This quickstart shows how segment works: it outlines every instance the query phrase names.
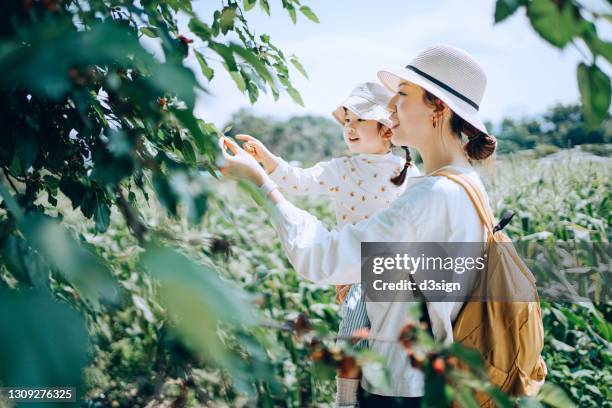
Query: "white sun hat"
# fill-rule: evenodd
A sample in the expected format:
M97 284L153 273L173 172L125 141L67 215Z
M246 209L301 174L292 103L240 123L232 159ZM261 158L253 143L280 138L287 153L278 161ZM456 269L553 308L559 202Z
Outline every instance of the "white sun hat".
M390 118L391 113L388 109L389 103L394 94L388 90L381 84L374 82L365 82L357 85L351 92L348 98L335 110L331 113L341 125L344 125L345 113L344 107L354 113L358 118L368 120L375 120L391 128L392 122Z
M481 132L489 134L478 113L485 89L487 80L484 71L471 55L460 49L447 45L434 45L421 52L405 67L401 69L378 71L378 78L385 86L396 93L400 82L404 80L420 86L446 103L450 109Z

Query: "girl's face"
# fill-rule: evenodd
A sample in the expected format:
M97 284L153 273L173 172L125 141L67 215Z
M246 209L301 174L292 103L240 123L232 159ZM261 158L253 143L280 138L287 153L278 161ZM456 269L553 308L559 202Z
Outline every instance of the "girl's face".
M432 128L433 108L425 104L423 97L425 92L421 87L407 82L401 82L395 95L391 100L389 106L392 112L391 119L393 123L392 131L393 135L391 140L394 145L399 146L408 146L417 148L422 145L429 139L431 139Z
M344 139L349 149L353 153L384 154L390 149L390 140L391 136L390 132L385 132L386 126L379 127L378 121L360 119L354 113L345 108L344 133Z

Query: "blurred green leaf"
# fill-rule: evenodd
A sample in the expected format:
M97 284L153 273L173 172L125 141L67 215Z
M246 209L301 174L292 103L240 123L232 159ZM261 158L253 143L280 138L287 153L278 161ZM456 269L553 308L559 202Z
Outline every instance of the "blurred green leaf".
M316 23L319 23L319 20L315 13L307 6L306 7L305 5L300 7L300 10L304 16L305 16L310 20Z
M211 28L205 23L194 17L190 19L188 26L191 32L197 36L204 41L208 41L212 35Z
M260 8L268 15L270 15L270 9L269 4L267 0L259 0Z
M574 17L574 7L571 2L562 2L559 6L552 0L532 0L527 7L527 14L533 27L542 38L558 48L562 48L570 42L573 36L577 35L577 22Z
M14 291L0 289L0 381L4 387L77 387L77 394L82 394L82 370L88 360L88 337L84 321L75 310L51 297L50 293L31 290Z
M496 3L494 19L495 23L499 23L509 17L517 11L519 7L523 6L527 4L527 0L497 0Z
M289 60L304 77L308 78L307 72L306 71L302 65L296 57L294 57Z
M213 76L214 76L214 72L207 63L203 56L202 57L201 53L196 50L195 52L196 58L200 66L201 70L203 74L209 81L212 80Z
M256 4L257 0L244 0L244 7L245 11L250 11Z
M97 201L93 215L95 220L96 226L97 231L103 233L108 229L110 222L110 210L109 206L105 203L101 201Z
M148 37L153 38L157 38L158 36L156 33L156 28L152 27L141 27L140 30L142 33Z
M222 322L234 325L245 324L257 324L258 320L253 312L246 294L230 283L221 281L213 271L192 261L173 249L150 243L147 248L143 258L145 265L159 283L158 295L161 303L168 311L179 332L188 346L210 360L221 365L227 365L228 352L217 335L218 324Z
M557 386L548 382L546 382L542 387L540 391L537 396L537 399L544 403L548 406L555 408L571 408L576 406L560 387Z
M612 89L610 78L598 67L594 65L591 66L581 63L578 67L577 71L578 83L584 112L586 121L589 126L595 126L601 123L605 118L611 103Z

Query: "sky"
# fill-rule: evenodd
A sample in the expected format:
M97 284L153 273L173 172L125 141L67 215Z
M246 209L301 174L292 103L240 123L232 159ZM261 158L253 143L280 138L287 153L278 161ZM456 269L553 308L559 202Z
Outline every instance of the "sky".
M409 0L301 0L319 16L320 24L313 23L298 13L297 25L293 24L278 0L270 0L271 18L257 7L245 14L250 26L256 34L269 34L272 41L288 55L295 54L307 71L309 79L304 78L295 68L291 70L292 81L304 100L304 107L297 106L285 92L277 102L269 95L262 95L255 105L250 104L247 97L238 90L227 72L216 62L211 63L216 72L211 84L197 73L211 94L199 94L195 115L220 127L227 123L232 113L243 107L249 107L256 113L282 119L295 115L312 114L329 115L357 83L376 79L377 70L403 67L420 51L433 44L443 43L465 49L482 65L487 75L487 87L480 109L483 119L497 123L504 117L520 118L541 113L557 103L575 103L580 99L576 78L576 66L583 58L578 50L570 45L561 51L547 43L531 28L523 8L502 23L493 25L495 0L447 0L431 1ZM211 21L212 12L220 7L221 1L201 0L194 3L194 9L204 21ZM608 40L612 39L612 26L598 26L600 36ZM610 8L605 1L588 1L584 2L600 9ZM200 72L192 53L186 64ZM186 27L186 19L180 19L180 26ZM612 73L608 64L604 69Z

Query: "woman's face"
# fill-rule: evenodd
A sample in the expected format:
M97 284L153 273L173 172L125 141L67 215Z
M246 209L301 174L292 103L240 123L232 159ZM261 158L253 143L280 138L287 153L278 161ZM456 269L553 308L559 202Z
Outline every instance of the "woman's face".
M389 106L392 112L391 119L393 122L392 132L393 131L392 143L397 146L409 146L417 148L422 145L429 137L432 130L432 122L433 108L424 103L424 90L420 87L411 83L405 82L401 82L395 95L391 100Z
M349 149L353 153L381 154L387 152L390 146L389 137L385 137L383 131L379 129L378 122L373 120L366 120L358 118L354 113L345 108L346 113L344 123L344 139Z

